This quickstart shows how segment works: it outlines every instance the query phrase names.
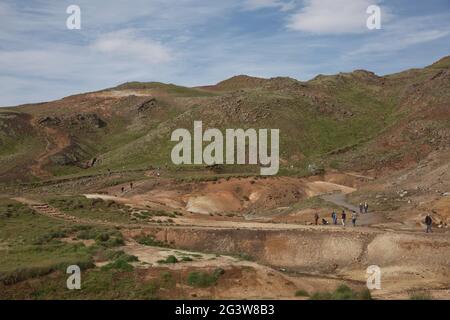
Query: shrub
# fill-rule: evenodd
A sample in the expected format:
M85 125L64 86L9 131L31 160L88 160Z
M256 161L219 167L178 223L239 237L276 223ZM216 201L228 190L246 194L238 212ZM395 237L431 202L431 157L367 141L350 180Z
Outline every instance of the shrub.
M150 282L149 284L145 284L139 291L139 296L143 296L145 300L146 299L152 300L157 299L157 295L156 295L159 289L159 285L158 284L154 282Z
M98 235L96 231L95 230L87 229L86 230L82 230L77 233L76 237L79 239L87 240L90 239L96 239L97 235Z
M173 255L169 255L166 259L160 260L158 260L158 263L160 263L173 264L178 262L178 259Z
M370 290L366 288L367 289L362 290L358 295L359 295L359 299L362 300L372 300L372 298Z
M134 239L140 244L150 246L167 247L168 245L167 243L157 240L151 235L147 235L143 236L139 236Z
M110 250L106 252L106 258L110 260L119 260L117 259L123 260L128 262L139 261L137 257L133 255L126 254L123 250Z
M109 240L110 238L109 234L105 233L102 233L98 235L97 234L96 241L101 242L105 242Z
M410 294L409 299L412 300L432 300L432 297L430 293L425 292L419 293L421 292L417 292Z
M309 293L307 291L303 290L298 290L295 292L295 296L300 297L308 297L309 295Z
M316 292L311 295L310 299L313 300L371 300L372 298L369 290L366 289L360 292L357 292L353 290L346 285L342 284L335 291L331 292Z
M186 262L191 261L193 261L193 259L187 256L184 256L184 258L183 256L181 260Z
M68 230L64 229L65 230L60 230L50 231L49 233L42 235L36 239L33 243L33 244L37 245L41 245L49 242L55 239L62 238L66 237L69 232Z
M190 286L202 288L208 287L212 286L216 284L220 276L225 272L223 269L219 268L212 273L211 274L206 272L191 272L189 273L187 281Z
M123 259L118 259L102 267L102 270L109 270L114 269L122 271L131 271L135 268L125 260Z

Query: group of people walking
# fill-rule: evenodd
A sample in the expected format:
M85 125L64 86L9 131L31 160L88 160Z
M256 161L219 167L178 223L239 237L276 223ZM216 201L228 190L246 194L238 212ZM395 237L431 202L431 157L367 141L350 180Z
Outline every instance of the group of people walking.
M345 228L347 221L347 214L345 210L342 210L341 217L341 223ZM353 210L351 213L351 221L353 226L355 227L356 226L357 216L358 218L356 211ZM338 217L335 211L333 211L331 215L332 220L334 225L337 225L338 223Z
M433 221L431 214L427 214L424 220L426 227L426 233L432 233L432 229ZM345 210L342 210L340 217L340 224L345 227L347 222L347 214ZM358 215L356 211L352 209L351 214L351 222L353 227L355 227L357 221ZM369 207L367 202L363 203L365 204L360 203L359 207L361 215L362 214L368 213L368 207ZM339 224L337 212L333 210L331 214L332 223L335 225ZM319 224L320 215L316 212L314 216L315 226ZM326 219L322 218L322 224L327 225L329 224Z
M363 214L368 213L369 204L366 201L363 205L361 202L359 206L360 214ZM347 222L347 214L345 210L342 210L340 217L340 224L345 227ZM357 218L358 218L358 214L355 210L351 210L351 222L354 227L356 226ZM338 214L334 210L331 215L332 222L334 225L338 225L339 221L338 220ZM319 225L319 218L320 218L318 213L315 213L314 220L315 218L315 225ZM322 223L323 225L327 225L329 224L327 220L323 218L322 219Z
M367 202L363 203L365 204L361 203L359 205L359 211L361 214L364 213L368 213L368 209L369 207Z

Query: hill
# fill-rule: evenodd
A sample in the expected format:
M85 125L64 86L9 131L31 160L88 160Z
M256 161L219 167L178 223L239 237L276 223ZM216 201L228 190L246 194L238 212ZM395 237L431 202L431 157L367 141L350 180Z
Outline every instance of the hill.
M134 170L164 166L171 170L170 151L174 144L170 140L170 133L177 128L192 128L193 120L202 120L204 127L231 128L280 128L280 140L281 174L304 174L311 163L328 168L366 172L380 174L413 166L432 152L447 149L450 144L450 56L422 69L414 69L381 77L369 71L361 70L333 75L320 75L309 81L303 82L288 78L256 78L242 75L230 78L212 86L192 88L154 82L131 82L100 91L71 96L55 101L0 109L0 181L30 181L58 176L90 175L111 170ZM251 173L252 167L245 167ZM237 171L245 169L233 167Z

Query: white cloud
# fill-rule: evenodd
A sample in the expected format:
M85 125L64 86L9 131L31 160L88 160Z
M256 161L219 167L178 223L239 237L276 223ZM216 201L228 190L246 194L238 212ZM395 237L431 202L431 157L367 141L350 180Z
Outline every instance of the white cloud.
M282 11L287 11L291 10L295 8L295 2L293 1L285 2L287 1L275 0L246 0L243 4L244 9L247 10L257 10L265 8L278 8Z
M355 33L360 33L367 32L366 22L369 15L365 12L370 5L378 4L380 0L305 0L305 6L298 12L289 17L288 28L294 30L320 34L332 34ZM382 9L382 22L387 22L385 21L392 16Z
M236 74L245 73L267 77L285 75L307 80L319 73L330 73L361 68L388 73L425 62L448 53L449 25L449 14L442 12L439 18L435 9L428 13L428 18L409 20L405 14L386 24L384 11L381 30L368 31L362 35L339 37L316 37L309 32L324 33L349 32L348 21L357 12L362 15L362 23L365 27L367 0L354 0L343 9L333 4L350 2L341 0L316 0L246 0L247 8L238 0L217 1L205 0L132 0L128 1L76 0L82 11L82 30L68 31L65 25L67 3L63 1L33 0L28 2L26 8L15 0L0 0L0 106L54 99L79 92L95 90L113 86L126 81L154 81L169 82L185 85L210 84ZM286 19L303 6L300 12L322 13L319 7L324 3L333 6L326 14L336 23L335 15L345 15L337 21L347 27L340 29L331 23L327 28L309 25L308 32L288 32L280 28L280 20L267 21L262 33L260 27L234 18L235 13L240 19L243 8L251 18L268 13L257 11L262 8L273 11L294 10L283 15ZM413 48L396 55L394 49ZM363 3L362 14L353 2ZM381 3L382 0L372 0L370 4ZM374 51L380 59L372 59ZM325 20L318 19L317 25ZM397 8L393 3L392 10Z
M122 31L113 32L102 35L90 46L96 51L107 54L113 57L123 57L132 60L136 60L147 63L158 64L167 62L171 60L172 56L169 50L162 44L156 41L138 36L133 30L120 30Z
M364 44L348 53L347 56L351 57L369 54L385 55L417 45L440 39L450 35L450 31L449 14L444 14L440 15L425 16L394 20L393 23L386 25L384 32L377 34L367 40Z

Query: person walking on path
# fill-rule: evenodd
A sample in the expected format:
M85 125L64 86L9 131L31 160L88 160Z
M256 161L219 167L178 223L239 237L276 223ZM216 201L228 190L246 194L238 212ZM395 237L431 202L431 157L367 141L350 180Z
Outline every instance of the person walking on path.
M318 225L319 216L320 215L316 212L314 216L315 221L315 225Z
M352 211L352 224L354 228L356 226L357 214L355 211Z
M362 201L359 205L359 210L362 215L363 211L364 207Z
M431 215L428 213L425 219L426 229L426 233L432 233L432 223L433 221Z
M344 209L342 212L341 218L342 220L342 224L345 228L346 218L346 214Z
M369 207L367 202L365 202L364 207L364 213L368 213L368 207Z
M332 218L333 224L336 225L337 225L337 216L335 211L333 211L331 216Z

